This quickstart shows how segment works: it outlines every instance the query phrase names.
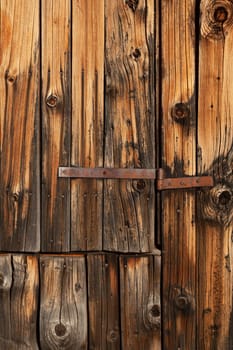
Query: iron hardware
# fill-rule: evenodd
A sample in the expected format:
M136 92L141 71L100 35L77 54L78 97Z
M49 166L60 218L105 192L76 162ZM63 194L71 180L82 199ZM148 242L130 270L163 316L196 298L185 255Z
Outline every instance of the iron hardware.
M62 178L78 178L87 179L85 178L94 179L141 179L156 180L156 188L160 191L164 190L179 189L184 189L204 187L213 187L213 180L212 176L189 176L174 178L167 178L164 174L164 169L148 169L126 168L94 168L72 167L59 167L58 172L58 176Z

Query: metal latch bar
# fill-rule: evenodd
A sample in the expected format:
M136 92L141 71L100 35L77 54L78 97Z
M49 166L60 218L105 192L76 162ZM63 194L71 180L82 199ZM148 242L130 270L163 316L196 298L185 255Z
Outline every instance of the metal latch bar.
M92 168L72 167L59 167L59 177L82 178L89 178L110 179L156 179L156 169L121 168Z
M58 176L63 178L98 179L141 179L156 180L156 188L160 191L164 190L193 188L202 187L213 187L213 180L212 176L190 176L174 178L166 178L163 169L148 169L126 168L94 168L72 167L59 167Z

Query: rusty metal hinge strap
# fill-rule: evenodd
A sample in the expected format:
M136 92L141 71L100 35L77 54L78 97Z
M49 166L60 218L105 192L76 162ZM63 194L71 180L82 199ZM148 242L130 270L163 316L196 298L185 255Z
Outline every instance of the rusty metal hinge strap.
M156 180L156 186L157 190L182 189L188 188L205 187L213 187L213 178L210 176L190 176L174 178L166 178L163 169L148 169L126 168L94 168L72 167L59 167L58 176L64 178L101 179L128 179L135 180L139 179L150 180Z

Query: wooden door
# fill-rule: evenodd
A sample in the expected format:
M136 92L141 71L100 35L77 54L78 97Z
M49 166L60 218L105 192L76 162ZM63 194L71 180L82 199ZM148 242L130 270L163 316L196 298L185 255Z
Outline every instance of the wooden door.
M233 3L229 0L173 0L167 1L149 0L0 0L0 280L0 350L48 349L229 350L233 347L232 324L232 213L233 196L232 183L232 104L231 61L233 42ZM155 180L63 178L59 176L59 167L149 169L163 168L167 177L213 175L213 188L168 190L158 193Z

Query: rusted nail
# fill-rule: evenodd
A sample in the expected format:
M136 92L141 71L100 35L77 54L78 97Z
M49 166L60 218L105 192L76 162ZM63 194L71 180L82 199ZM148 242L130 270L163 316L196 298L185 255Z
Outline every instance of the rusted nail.
M51 95L47 97L46 102L47 106L51 108L55 108L57 104L58 99L57 96L53 95Z
M179 122L183 121L188 118L190 114L190 110L186 103L178 103L174 105L171 111L172 118L176 121Z
M228 17L228 13L225 7L221 6L220 6L216 8L214 12L214 18L216 22L222 23L226 21Z
M61 337L65 335L66 331L66 327L61 323L59 325L58 323L55 327L55 332L58 337Z

